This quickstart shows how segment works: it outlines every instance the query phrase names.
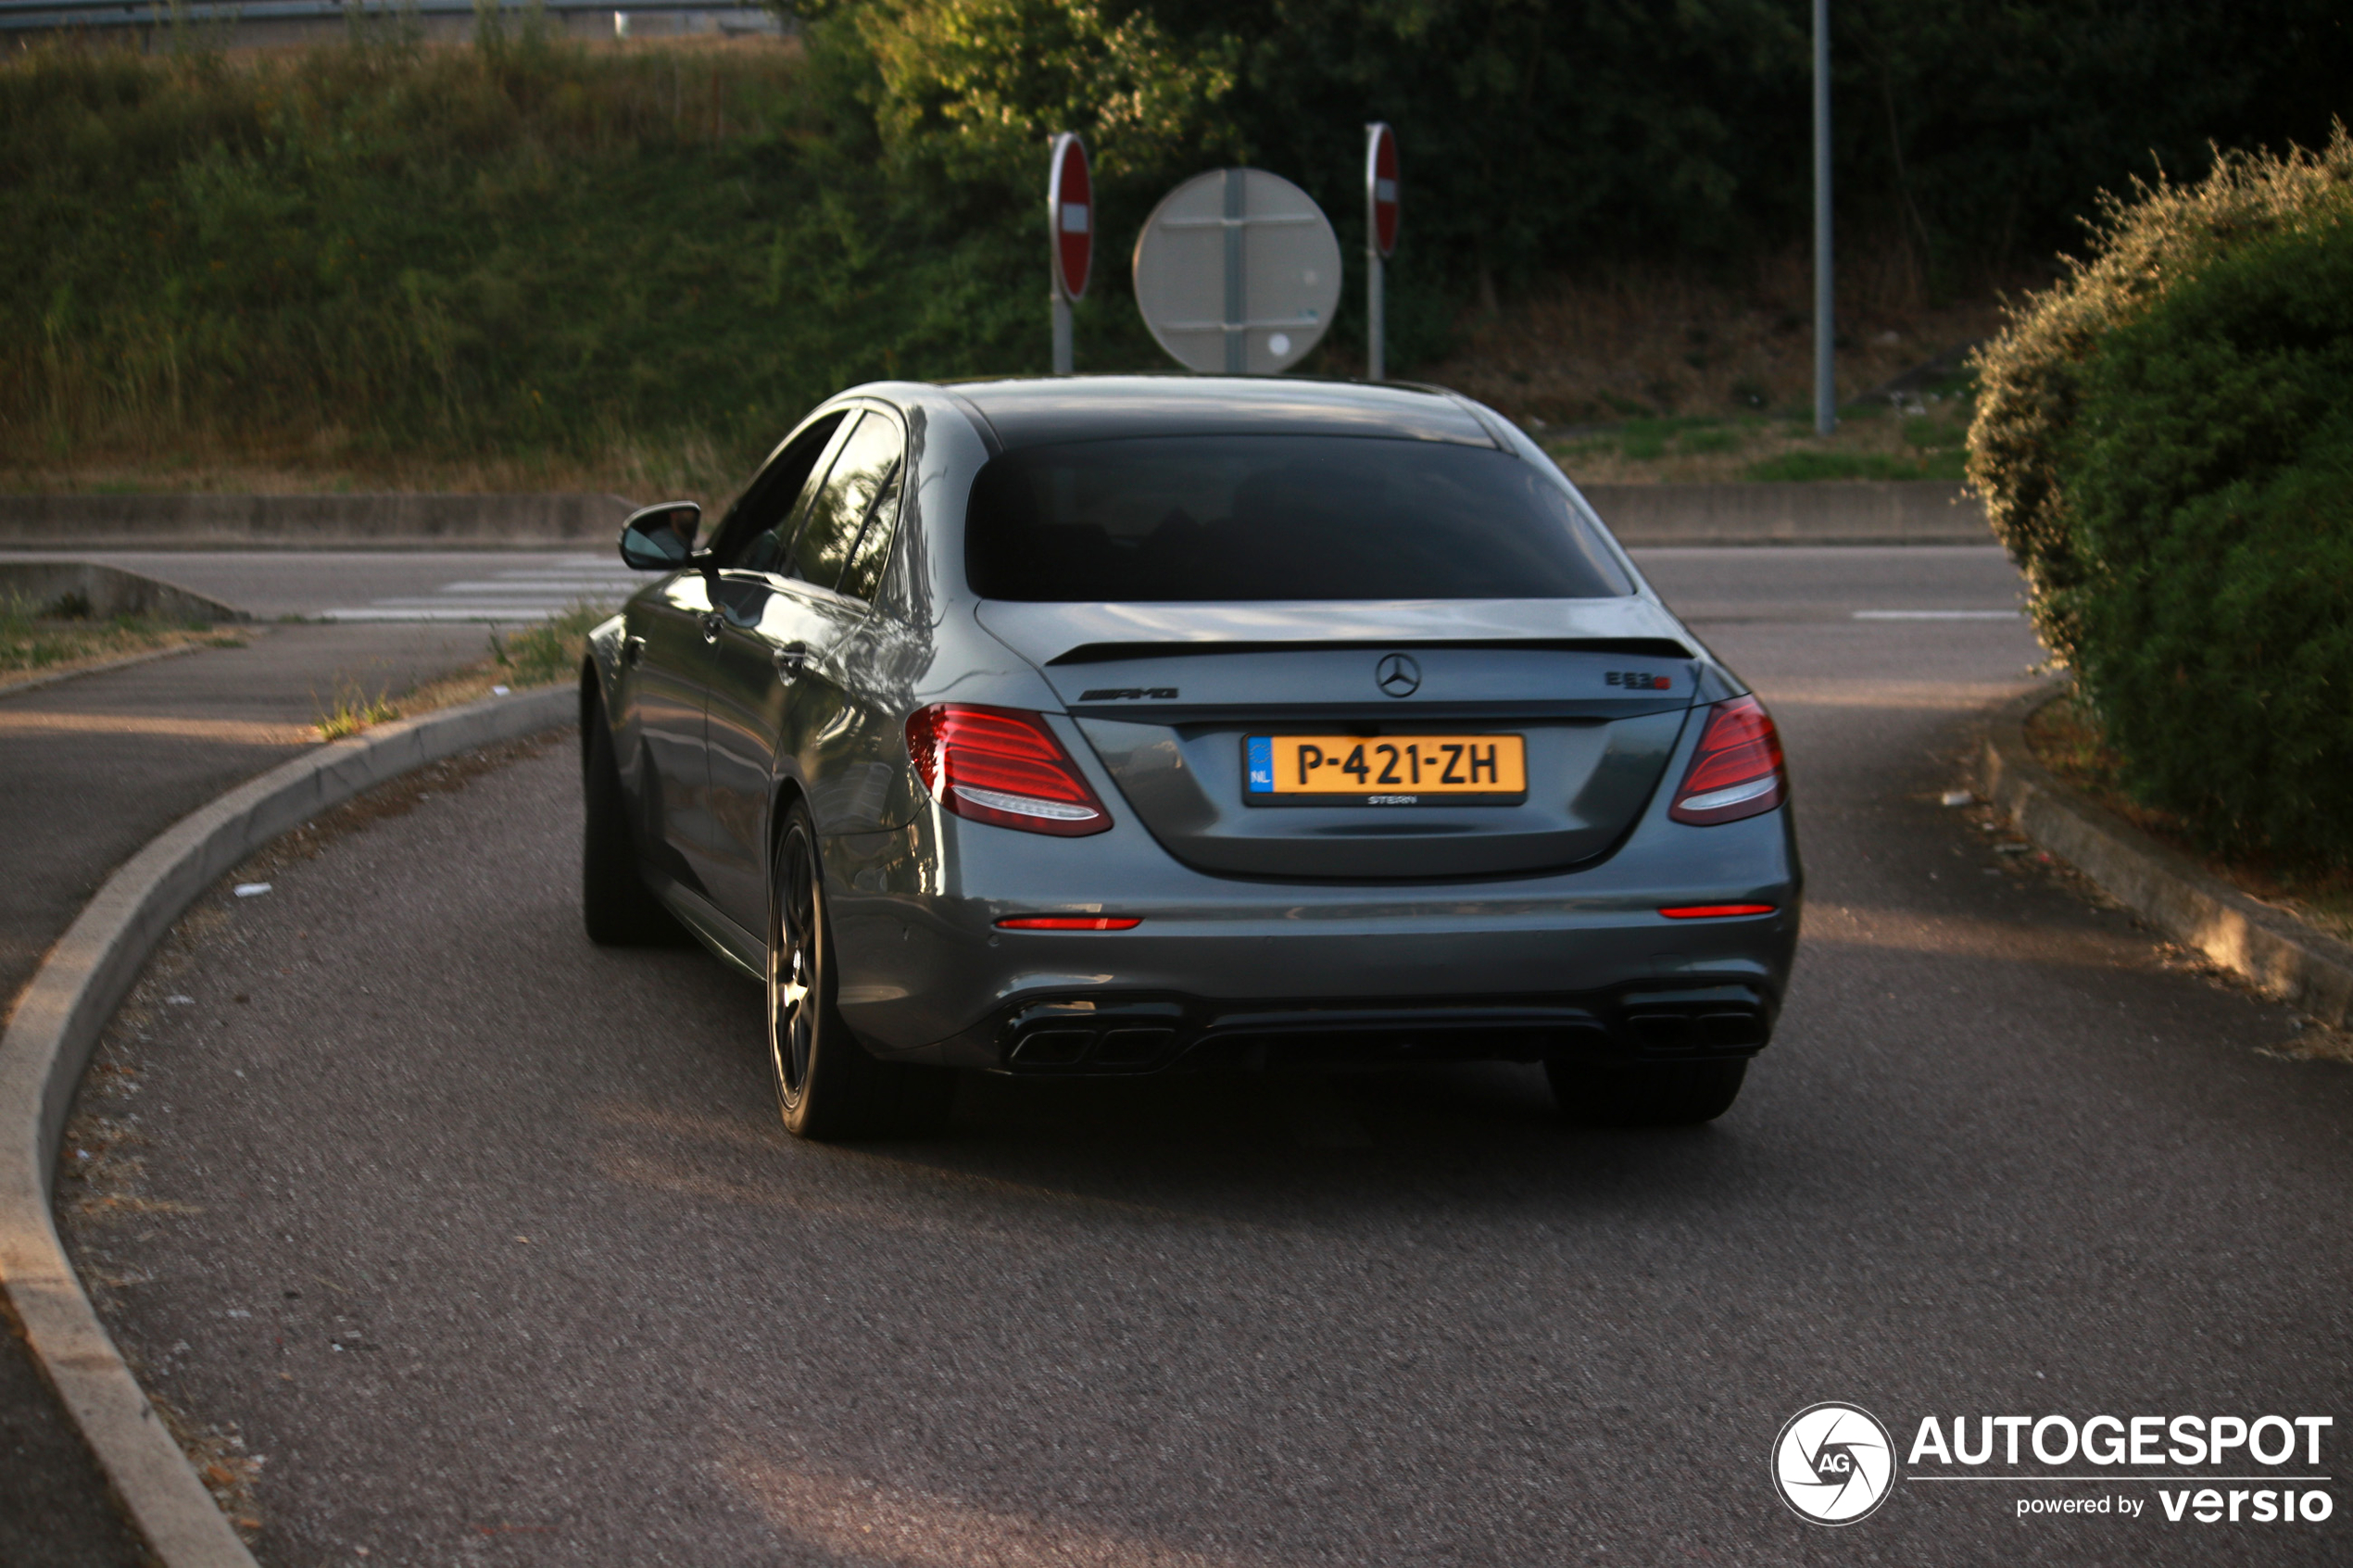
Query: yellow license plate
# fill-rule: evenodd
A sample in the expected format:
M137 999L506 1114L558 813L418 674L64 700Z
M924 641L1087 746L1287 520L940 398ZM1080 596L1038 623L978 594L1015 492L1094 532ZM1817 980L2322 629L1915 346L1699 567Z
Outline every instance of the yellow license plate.
M1245 737L1246 797L1257 803L1299 803L1299 797L1380 805L1413 805L1441 798L1472 797L1516 798L1527 789L1523 736L1513 734L1479 735L1414 735L1370 738L1342 735L1265 735Z

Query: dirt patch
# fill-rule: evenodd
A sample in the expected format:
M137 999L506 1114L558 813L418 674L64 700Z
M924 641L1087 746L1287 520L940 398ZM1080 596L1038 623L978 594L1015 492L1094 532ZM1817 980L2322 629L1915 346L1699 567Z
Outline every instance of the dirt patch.
M1642 417L1756 414L1809 419L1813 394L1813 312L1810 260L1790 254L1759 265L1744 277L1718 279L1643 270L1551 280L1491 315L1466 322L1460 350L1411 374L1468 394L1531 424L1571 426ZM1841 270L1836 376L1841 400L1858 398L1957 347L1983 340L2001 325L2000 295L1992 288L1963 299L1934 299L1900 250L1848 258Z

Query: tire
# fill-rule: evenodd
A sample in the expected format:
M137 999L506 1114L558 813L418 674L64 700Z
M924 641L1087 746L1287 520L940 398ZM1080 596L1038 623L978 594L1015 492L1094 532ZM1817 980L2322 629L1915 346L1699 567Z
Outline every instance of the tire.
M767 974L769 1058L784 1125L795 1136L822 1141L937 1132L946 1124L957 1083L951 1069L878 1061L856 1040L838 1014L832 935L813 823L806 805L797 800L789 807L771 859Z
M584 749L584 799L583 913L587 935L597 945L616 947L676 947L692 945L692 937L648 887L640 872L612 741L601 701L591 698L587 705L588 733Z
M1715 1120L1730 1109L1743 1083L1747 1061L1739 1060L1682 1062L1649 1062L1598 1065L1547 1060L1545 1069L1563 1115L1574 1124L1606 1127L1655 1127L1696 1125Z

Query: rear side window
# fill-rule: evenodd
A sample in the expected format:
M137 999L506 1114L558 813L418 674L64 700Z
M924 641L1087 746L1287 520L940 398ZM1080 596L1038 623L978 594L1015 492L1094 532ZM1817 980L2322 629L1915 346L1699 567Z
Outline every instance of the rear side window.
M972 591L987 598L1053 602L1583 598L1626 596L1633 587L1557 485L1511 453L1437 442L1340 436L1184 436L1083 442L1016 450L991 459L975 480L966 521L966 571Z
M851 597L870 601L875 597L885 570L899 512L904 471L903 460L893 468L871 508L839 582L837 591Z
M757 571L774 571L784 556L801 508L796 506L843 419L836 414L814 424L760 473L726 516L711 547L718 566Z
M858 546L862 532L896 473L903 445L896 424L883 415L868 412L841 445L824 483L809 502L806 516L792 547L788 574L824 587L837 588Z

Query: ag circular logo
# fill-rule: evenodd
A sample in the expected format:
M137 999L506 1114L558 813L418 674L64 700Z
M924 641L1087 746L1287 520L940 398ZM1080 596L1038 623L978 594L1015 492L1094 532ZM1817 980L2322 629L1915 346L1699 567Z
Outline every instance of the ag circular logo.
M1392 653L1380 659L1376 667L1376 681L1380 689L1389 696L1401 698L1410 696L1417 690L1422 679L1420 667L1416 659L1407 655Z
M1824 1402L1801 1411L1785 1424L1776 1441L1773 1454L1774 1478L1781 1497L1795 1512L1810 1522L1835 1526L1855 1523L1877 1510L1892 1490L1895 1476L1894 1444L1885 1427L1867 1411L1844 1403Z

